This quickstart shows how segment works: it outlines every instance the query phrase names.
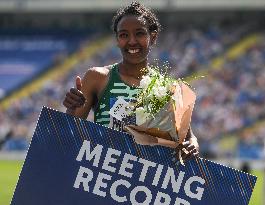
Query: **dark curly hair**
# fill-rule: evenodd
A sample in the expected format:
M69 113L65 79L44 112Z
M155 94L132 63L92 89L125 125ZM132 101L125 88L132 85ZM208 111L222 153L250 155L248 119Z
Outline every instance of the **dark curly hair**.
M119 9L116 14L113 18L112 23L112 28L115 34L117 34L117 26L122 17L129 15L133 15L141 17L147 21L149 30L150 32L155 31L157 31L158 34L161 29L161 26L156 15L155 14L152 10L148 8L136 1L133 1L131 4L126 7L122 8Z

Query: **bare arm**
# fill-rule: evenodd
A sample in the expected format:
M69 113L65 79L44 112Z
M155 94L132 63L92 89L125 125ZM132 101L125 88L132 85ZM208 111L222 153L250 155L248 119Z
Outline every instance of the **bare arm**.
M96 91L95 86L95 79L97 78L97 74L93 69L89 69L85 74L83 78L82 77L81 85L82 85L80 90L85 100L83 105L78 107L71 113L72 115L83 119L87 119L89 113L93 105L95 95Z
M67 113L80 118L87 119L89 113L96 99L99 95L99 94L105 87L108 81L108 77L109 69L108 67L95 67L90 69L85 73L85 74L82 80L79 76L77 76L76 81L76 86L75 88L71 88L69 92L67 92L66 96L63 102L63 105L67 108L66 113Z

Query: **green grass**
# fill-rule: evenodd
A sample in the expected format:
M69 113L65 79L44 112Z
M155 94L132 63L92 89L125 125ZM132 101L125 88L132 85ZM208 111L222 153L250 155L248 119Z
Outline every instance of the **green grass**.
M11 201L12 196L17 182L21 169L23 162L21 161L0 161L0 205L9 205Z
M263 187L265 182L264 175L262 172L263 171L253 171L253 173L252 174L258 177L258 179L256 183L254 191L253 191L251 199L249 205L264 205L264 201L262 204L262 199L263 201L265 200L263 192ZM263 200L262 198L263 196Z
M21 161L0 161L0 205L9 205L15 188L23 162ZM258 176L258 180L257 182L251 199L249 205L263 205L262 203L263 189L263 185L265 182L265 180L261 171L255 171L254 170L253 175Z

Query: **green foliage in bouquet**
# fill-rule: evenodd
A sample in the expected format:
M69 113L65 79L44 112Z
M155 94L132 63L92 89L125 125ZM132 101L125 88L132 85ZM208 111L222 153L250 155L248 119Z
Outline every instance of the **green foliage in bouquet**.
M173 91L172 89L178 80L173 79L169 77L169 76L165 74L161 74L158 68L152 66L142 71L146 74L142 78L140 82L140 91L137 97L136 103L133 107L136 114L136 124L140 124L144 122L148 118L152 117L172 99L174 103L175 101L173 95Z

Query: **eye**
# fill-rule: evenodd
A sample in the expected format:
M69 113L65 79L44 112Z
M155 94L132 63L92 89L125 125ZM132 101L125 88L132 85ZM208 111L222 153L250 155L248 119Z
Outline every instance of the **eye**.
M120 38L127 38L128 36L129 35L125 33L121 33L117 36Z
M139 37L147 35L146 34L146 32L142 31L138 31L136 34L136 36L140 36Z

